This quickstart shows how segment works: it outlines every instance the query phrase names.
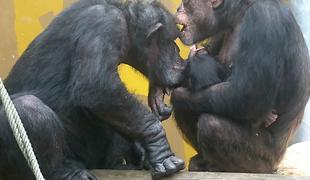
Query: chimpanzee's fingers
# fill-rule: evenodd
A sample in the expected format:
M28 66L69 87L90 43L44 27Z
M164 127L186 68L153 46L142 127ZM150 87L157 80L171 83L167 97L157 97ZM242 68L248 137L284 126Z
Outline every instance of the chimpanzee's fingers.
M158 110L155 100L151 105L151 109L154 115L155 114L156 116L160 116Z
M161 121L167 120L171 115L173 110L171 106L169 106L166 104L160 103L160 101L157 105L158 111L160 118Z
M169 105L164 104L164 97L165 96L156 98L156 105L158 114L161 121L168 119L171 116L172 112L172 107L168 106Z
M194 45L190 47L190 52L188 58L191 58L195 56L197 51L195 50L197 50L197 46L195 45Z
M160 116L164 119L161 120L166 120L167 119L171 116L173 109L172 107L165 104L163 108L163 110L162 108L159 112Z

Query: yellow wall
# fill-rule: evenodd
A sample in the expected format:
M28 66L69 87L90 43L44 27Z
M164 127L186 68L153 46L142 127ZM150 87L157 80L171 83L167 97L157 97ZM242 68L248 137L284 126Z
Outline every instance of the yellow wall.
M4 78L18 57L25 49L31 41L32 39L36 37L61 10L76 0L0 0L0 73L0 77ZM122 79L125 83L130 92L134 93L145 101L148 90L148 83L145 77L130 67L125 65L120 65L119 70ZM176 154L184 158L188 161L188 158L192 156L195 152L182 140L174 122L172 120L164 123L165 129L166 127L168 137L172 147ZM180 2L180 0L171 1L163 0L161 1L173 12L175 12L177 6ZM188 49L178 41L181 51L181 56L186 58L188 53Z

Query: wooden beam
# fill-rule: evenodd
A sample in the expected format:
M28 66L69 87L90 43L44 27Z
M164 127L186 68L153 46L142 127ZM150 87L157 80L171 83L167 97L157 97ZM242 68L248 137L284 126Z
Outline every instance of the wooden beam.
M176 174L170 177L164 179L171 180L310 180L310 176L286 176L274 174L256 174L234 173L222 173L200 172L191 172L183 171L181 172ZM152 180L152 179L149 172L147 171L130 171L124 170L120 171L116 170L93 170L92 172L98 179L99 180Z

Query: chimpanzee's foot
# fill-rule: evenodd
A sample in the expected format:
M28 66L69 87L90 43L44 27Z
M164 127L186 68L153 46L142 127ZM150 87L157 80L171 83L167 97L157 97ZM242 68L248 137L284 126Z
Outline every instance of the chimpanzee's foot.
M47 178L49 179L56 180L97 180L97 178L89 172L87 171L85 165L79 162L80 161L70 160L65 160L64 166L60 168L55 170L54 173L51 174L51 178Z
M189 166L189 171L203 172L205 171L214 172L218 172L221 170L215 166L211 164L199 154L196 155L190 159Z
M158 179L164 176L168 176L181 170L185 168L185 164L183 160L178 158L174 156L171 156L165 159L160 163L156 163L153 167L154 168L152 174L153 179Z
M204 164L203 160L199 154L196 155L190 159L189 166L189 171L205 171L206 169L205 162Z

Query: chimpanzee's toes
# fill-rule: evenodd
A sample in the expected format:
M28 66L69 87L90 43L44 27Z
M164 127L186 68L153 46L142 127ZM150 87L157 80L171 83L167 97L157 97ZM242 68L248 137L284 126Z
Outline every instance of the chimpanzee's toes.
M185 164L183 160L178 158L174 156L170 156L170 157L166 159L161 163L156 163L154 167L152 174L153 179L158 179L165 176L168 176L177 172L185 168Z
M185 168L185 164L184 160L181 159L174 156L171 156L170 159L176 166L176 167L180 169L184 169Z

